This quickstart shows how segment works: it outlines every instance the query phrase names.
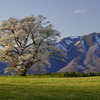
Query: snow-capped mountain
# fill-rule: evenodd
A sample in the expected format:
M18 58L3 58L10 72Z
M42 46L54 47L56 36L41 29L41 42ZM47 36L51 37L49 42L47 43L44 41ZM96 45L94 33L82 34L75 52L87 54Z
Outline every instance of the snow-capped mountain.
M68 50L69 50L70 47L71 49L71 45L72 45L77 41L82 38L80 37L68 37L66 38L65 38L58 42L57 47L61 49Z
M74 38L68 37L63 39L57 44L58 48L63 49L67 51L66 54L68 59L66 59L66 62L63 62L55 61L51 59L50 60L51 64L51 68L47 69L48 72L85 72L83 73L96 72L94 73L100 72L100 33L91 33L91 34L80 37L81 36Z

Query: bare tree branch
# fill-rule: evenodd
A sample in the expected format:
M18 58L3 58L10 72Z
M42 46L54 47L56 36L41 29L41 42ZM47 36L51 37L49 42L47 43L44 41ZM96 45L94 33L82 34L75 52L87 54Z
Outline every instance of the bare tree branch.
M0 51L0 60L7 62L12 66L9 67L13 69L12 70L16 71L17 74L22 75L26 75L27 71L33 66L31 65L36 65L37 64L41 66L41 64L46 66L50 64L49 63L48 59L45 59L46 57L48 58L48 54L52 56L52 54L57 55L55 56L60 56L61 60L64 57L62 52L59 52L62 50L57 50L59 49L55 47L54 42L56 38L57 37L61 34L53 28L51 24L47 22L45 17L41 16L36 17L32 16L28 16L30 17L25 17L19 20L20 19L12 18L8 19L10 20L3 21L1 25L0 26L0 34L1 32L0 39L0 46L2 46L1 50ZM55 59L57 59L56 57Z

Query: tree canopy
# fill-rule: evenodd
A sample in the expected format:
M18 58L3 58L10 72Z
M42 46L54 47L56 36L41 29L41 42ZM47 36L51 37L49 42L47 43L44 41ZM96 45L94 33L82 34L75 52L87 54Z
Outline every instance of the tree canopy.
M57 48L55 44L55 40L56 40L59 35L60 37L60 32L54 29L53 28L52 24L50 24L50 22L46 20L46 18L41 15L40 15L36 17L32 16L21 18L23 19L11 18L7 20L3 21L0 27L0 60L4 62L8 62L10 66L8 66L5 70L5 72L12 71L13 71L20 75L26 75L27 71L34 65L34 66L38 66L41 67L41 65L48 66L50 66L50 64L47 59L44 59L45 56L50 56L54 59L58 59L63 60L63 59L65 56L63 53L63 51Z

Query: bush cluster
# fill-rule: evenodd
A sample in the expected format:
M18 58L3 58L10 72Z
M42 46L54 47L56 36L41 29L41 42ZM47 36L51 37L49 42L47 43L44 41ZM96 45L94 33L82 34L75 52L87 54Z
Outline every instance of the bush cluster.
M94 73L90 72L89 74L83 73L81 73L77 72L79 73L73 72L67 72L63 73L50 73L38 74L32 75L34 74L27 74L27 76L32 76L45 77L87 77L96 76L100 76L100 72L98 73Z

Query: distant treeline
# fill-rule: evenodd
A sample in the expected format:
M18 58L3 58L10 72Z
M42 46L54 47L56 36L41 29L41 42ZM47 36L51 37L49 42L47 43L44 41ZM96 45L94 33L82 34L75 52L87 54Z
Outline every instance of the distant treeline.
M79 73L74 72L70 73L72 72L67 72L63 73L50 73L38 74L32 75L34 74L27 74L27 76L38 76L43 77L41 76L46 77L83 77L96 76L100 76L100 72L98 73L94 73L90 72L89 74L83 73L81 73L77 72Z

